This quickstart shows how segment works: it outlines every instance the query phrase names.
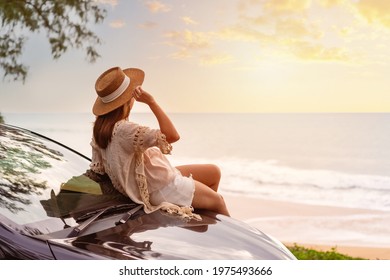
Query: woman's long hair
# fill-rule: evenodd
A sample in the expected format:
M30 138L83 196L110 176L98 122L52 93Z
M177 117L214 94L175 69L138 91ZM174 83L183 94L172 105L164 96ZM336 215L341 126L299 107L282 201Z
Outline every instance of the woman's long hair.
M106 149L111 140L112 134L115 124L119 121L128 117L130 112L130 107L128 103L106 114L101 116L97 116L94 125L93 130L93 134L95 141L100 148Z

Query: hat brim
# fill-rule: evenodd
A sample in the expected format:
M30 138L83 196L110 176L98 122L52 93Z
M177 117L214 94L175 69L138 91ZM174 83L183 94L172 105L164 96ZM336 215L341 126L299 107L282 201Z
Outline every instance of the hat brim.
M120 107L130 100L132 97L133 92L136 87L142 85L145 75L143 70L136 68L128 68L123 70L126 76L130 77L130 84L122 94L117 98L109 103L105 103L98 97L95 102L93 108L93 114L97 116L101 116L106 114Z

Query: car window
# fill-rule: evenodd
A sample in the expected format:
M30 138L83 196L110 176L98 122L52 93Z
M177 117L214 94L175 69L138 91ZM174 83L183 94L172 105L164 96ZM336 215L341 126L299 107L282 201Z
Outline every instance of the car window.
M90 161L86 158L54 142L26 131L7 126L0 126L0 215L17 224L24 225L23 230L30 234L47 233L47 231L54 231L75 223L74 213L80 208L84 209L92 208L103 198L99 184L84 175L88 169Z

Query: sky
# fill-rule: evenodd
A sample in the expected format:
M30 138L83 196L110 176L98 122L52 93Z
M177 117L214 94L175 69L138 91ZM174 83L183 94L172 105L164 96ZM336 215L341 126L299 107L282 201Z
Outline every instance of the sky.
M113 66L142 68L146 74L143 88L152 94L162 107L168 112L182 113L221 112L231 113L296 112L390 112L390 1L380 0L197 0L99 0L100 5L108 11L104 22L90 27L102 39L102 44L96 47L101 56L95 63L86 62L84 50L70 50L58 60L52 60L47 39L44 34L32 34L26 44L22 61L29 66L29 74L25 83L1 79L0 92L0 112L90 112L95 99L94 83L99 74ZM133 110L143 112L149 109L138 103Z

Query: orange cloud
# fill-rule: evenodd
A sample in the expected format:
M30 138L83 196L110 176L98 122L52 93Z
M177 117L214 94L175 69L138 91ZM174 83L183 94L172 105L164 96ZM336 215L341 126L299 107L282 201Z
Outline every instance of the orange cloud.
M360 1L356 3L356 6L361 15L367 20L371 23L379 23L383 25L388 28L390 28L390 1L378 0L360 0Z
M125 26L125 22L122 20L114 20L116 21L112 21L109 23L110 27L117 29L122 28Z
M263 0L265 1L261 1L263 5L263 8L268 12L272 12L275 16L275 14L279 14L295 12L305 11L310 5L312 1L310 0L285 0L271 1Z
M331 7L340 6L346 4L346 0L317 0L320 4L326 7Z
M211 46L210 35L210 34L203 32L195 32L188 30L183 30L185 31L174 32L170 32L165 34L165 38L171 39L170 40L170 45L174 45L184 49L196 50L201 49L207 48Z
M118 0L95 0L97 3L110 5L113 6L117 6L118 4Z
M249 49L255 55L265 56L269 55L286 56L293 56L302 60L325 61L361 62L371 56L365 47L367 41L362 38L362 34L378 34L383 42L387 42L384 38L384 33L373 24L366 24L371 22L390 27L390 1L372 0L349 1L345 0L280 0L276 1L262 0L242 0L237 7L235 20L222 26L217 30L212 30L199 32L192 30L178 30L165 34L166 43L176 49L172 57L179 58L197 58L201 65L209 65L234 61L232 56L239 58L241 54L237 49L242 48L242 58ZM182 17L181 20L188 25L195 25L195 21L189 17ZM379 46L377 42L371 45L371 52ZM218 56L212 55L216 53L223 54ZM367 21L361 21L362 17Z
M200 62L201 65L205 65L207 66L220 64L224 64L229 63L233 61L233 57L231 55L227 54L209 54L201 57Z
M343 37L335 29L327 28L324 29L320 20L313 16L313 12L320 15L325 15L328 11L327 7L339 5L345 7L345 0L282 0L278 1L256 0L242 0L239 9L240 15L239 20L234 27L224 28L219 34L221 38L231 40L254 42L258 42L259 47L259 51L263 51L270 50L274 53L285 54L291 54L303 60L334 60L345 61L349 59L347 50L343 47L341 41ZM332 40L331 44L324 42L325 35L327 40ZM316 6L315 3L320 4Z
M186 30L179 32L170 32L165 34L165 38L169 40L165 43L177 49L178 50L169 56L176 59L195 59L200 65L207 66L229 63L233 61L233 56L227 53L223 53L217 50L213 47L214 39L216 38L216 34L212 32L196 32L188 30Z
M302 38L306 37L308 38L317 39L321 38L322 34L318 27L311 23L307 20L303 18L286 18L284 19L276 20L274 24L275 26L275 34L282 36L295 37Z
M146 22L145 22L141 24L140 24L137 26L143 29L150 29L155 28L158 24L154 22L148 21Z
M326 47L319 44L311 43L310 42L298 41L290 44L291 48L293 54L298 57L305 60L329 61L348 61L349 58L346 52L343 48L335 47Z
M164 4L159 1L155 0L156 1L150 1L146 2L146 5L150 12L155 13L165 12L169 12L171 9L171 8Z
M187 25L194 25L199 24L191 18L189 17L181 17L182 21Z
M239 2L239 11L252 10L256 9L257 7L261 7L265 14L272 16L276 16L284 14L293 12L297 13L298 12L302 12L306 11L308 7L312 4L312 0L278 0L274 1L266 0L243 0Z
M222 40L232 41L251 42L268 42L272 40L271 36L268 35L254 28L246 26L241 25L237 25L235 26L227 27L222 29L218 32L216 33L218 38Z

